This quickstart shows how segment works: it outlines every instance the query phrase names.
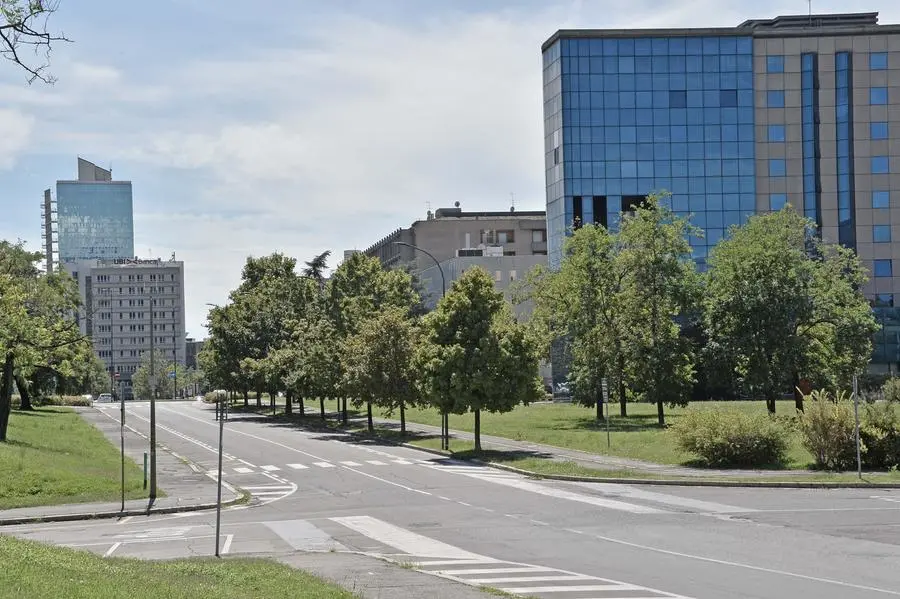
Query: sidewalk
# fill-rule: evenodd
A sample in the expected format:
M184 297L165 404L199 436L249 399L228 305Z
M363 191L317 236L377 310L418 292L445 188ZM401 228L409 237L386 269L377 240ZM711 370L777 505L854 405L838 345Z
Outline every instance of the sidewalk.
M40 522L113 518L123 515L145 515L152 513L168 513L180 511L194 511L214 508L216 504L217 486L215 481L179 457L173 455L158 443L157 450L157 473L158 489L166 496L158 498L151 507L147 499L125 500L125 514L121 512L121 501L18 508L0 511L0 526ZM85 420L97 428L118 448L120 442L120 429L118 421L93 408L75 408ZM148 451L149 441L141 434L126 427L125 436L125 454L142 468L144 451ZM223 506L238 501L242 494L223 484L222 497Z
M632 470L655 475L705 478L716 477L747 479L756 477L768 479L793 476L797 472L789 470L764 470L696 468L673 465L667 465L633 459L597 454L547 445L481 434L481 442L483 450L490 450L527 453L539 457L565 462L573 462L583 467L605 470ZM406 425L407 431L424 433L440 437L440 427L420 424L407 421ZM452 430L450 434L452 438L474 442L474 433ZM376 418L375 422L399 430L400 421ZM357 419L365 424L365 416Z

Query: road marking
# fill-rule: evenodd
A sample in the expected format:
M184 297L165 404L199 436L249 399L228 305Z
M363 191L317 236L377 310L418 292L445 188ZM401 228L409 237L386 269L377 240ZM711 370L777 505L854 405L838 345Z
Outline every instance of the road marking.
M251 494L257 497L263 497L270 496L283 495L286 491L256 491Z
M900 591L896 591L869 586L856 584L832 579L818 577L742 563L673 551L595 534L589 535L603 541L662 554L685 558L710 563L735 567L772 574L835 585L843 587L876 592L900 597ZM573 529L564 529L570 532L581 534L587 534Z
M502 577L496 578L485 578L469 579L468 582L475 584L492 586L498 584L521 583L556 582L572 582L590 580L593 578L585 575L551 575L549 576ZM561 587L568 591L575 587Z
M391 461L394 463L402 465L411 465L414 463L404 459L396 459Z
M343 467L347 470L378 481L401 488L408 491L428 496L432 496L432 493L407 486L402 484L387 480L365 472L348 467Z
M483 568L452 570L441 570L436 573L458 576L488 574L503 574L526 573L551 572L555 570L553 568L531 567L513 567L511 568ZM429 564L423 562L417 565L424 566ZM445 564L450 562L441 562ZM437 564L435 561L431 563Z
M265 465L260 467L262 468L261 469L267 472L279 471L280 469L279 467L272 465Z
M122 542L116 542L104 553L103 557L105 558L110 556L114 553L117 548L121 546Z
M526 594L549 593L572 592L615 591L639 591L644 590L642 587L624 584L601 584L597 585L559 586L519 587L507 588L499 589L507 593Z
M384 462L376 460L368 460L365 462L372 465L381 466L385 466L388 465Z
M253 468L257 467L253 464L245 460L238 458L238 461L252 468Z
M306 520L285 520L283 521L267 521L262 524L275 533L293 549L299 551L329 551L333 550L344 551L348 549L330 535Z
M287 466L293 469L299 470L309 468L305 465L301 464L287 464Z
M393 547L405 553L417 556L436 558L482 559L484 557L424 536L411 532L388 523L368 516L333 517L329 519L380 543Z
M900 495L896 496L871 496L870 499L876 499L896 503L900 503Z
M128 516L121 519L116 523L120 524L124 524L133 519L135 517L133 516Z
M244 467L237 467L233 469L238 473L245 474L251 473L254 471L250 468Z
M259 491L282 490L287 490L293 487L290 485L270 485L266 486L257 486L241 487L244 489L250 491Z
M503 563L490 558L485 558L486 559L468 560L464 559L460 560L438 560L420 561L416 562L416 567L430 567L437 566L460 565L479 565L491 563Z
M340 463L343 465L347 466L358 467L362 465L362 464L352 461L341 461Z
M758 510L711 502L703 501L650 491L630 486L619 484L593 483L576 483L578 486L601 492L604 496L609 496L613 498L623 498L640 500L693 509L698 511L716 513L752 513Z
M227 534L221 552L222 555L229 553L234 537L234 534Z
M318 462L314 462L313 465L323 468L331 468L335 467L335 465L328 462L322 461Z

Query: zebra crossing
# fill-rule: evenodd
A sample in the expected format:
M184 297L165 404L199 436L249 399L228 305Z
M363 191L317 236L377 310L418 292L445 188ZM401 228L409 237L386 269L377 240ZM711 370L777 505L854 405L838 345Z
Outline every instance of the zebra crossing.
M352 468L365 468L369 467L380 468L398 466L411 466L419 464L423 465L430 464L430 461L422 460L398 458L393 457L388 459L352 460L318 461L303 463L269 464L256 466L245 462L240 466L229 465L224 469L229 473L246 475L307 470L323 470L336 468L342 466Z

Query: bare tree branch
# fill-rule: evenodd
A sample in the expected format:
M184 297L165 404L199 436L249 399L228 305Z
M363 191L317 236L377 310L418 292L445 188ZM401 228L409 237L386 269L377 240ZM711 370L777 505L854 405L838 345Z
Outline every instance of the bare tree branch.
M59 0L0 0L0 56L23 68L28 75L29 84L37 80L50 84L55 82L55 77L47 71L50 63L50 56L53 42L71 42L63 33L51 33L48 29L49 17L58 10ZM23 56L26 50L31 50L36 58L32 61Z

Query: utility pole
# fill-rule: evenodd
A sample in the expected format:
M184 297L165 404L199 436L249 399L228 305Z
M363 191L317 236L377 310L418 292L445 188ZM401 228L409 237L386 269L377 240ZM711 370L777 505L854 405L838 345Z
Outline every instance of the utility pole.
M156 417L155 402L156 396L155 348L154 339L155 335L154 324L154 311L155 307L154 294L154 287L151 287L150 300L150 331L151 335L150 352L150 385L151 389L150 408L150 483L149 498L151 502L155 501L157 494L156 448Z

